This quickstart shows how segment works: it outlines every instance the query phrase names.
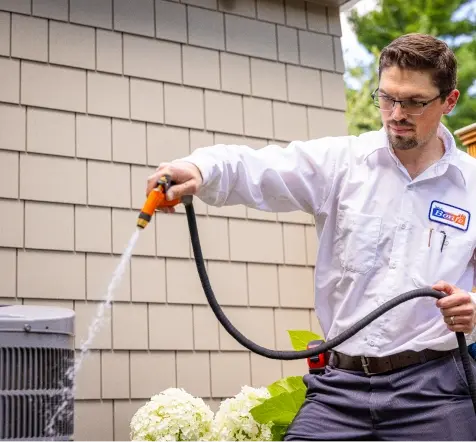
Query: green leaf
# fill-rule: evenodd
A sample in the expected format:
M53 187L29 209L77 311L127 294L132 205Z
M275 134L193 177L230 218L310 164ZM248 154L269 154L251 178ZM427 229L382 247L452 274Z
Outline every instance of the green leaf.
M272 429L271 427L272 439L274 441L280 441L284 440L284 438L288 425L281 426L279 425L273 425Z
M292 392L285 392L277 396L273 396L261 404L253 407L250 411L255 420L260 423L272 423L279 426L288 426L294 418L305 400L306 389L300 389Z
M273 396L277 396L281 394L286 392L290 393L297 390L306 390L306 387L303 381L302 376L291 376L279 380L275 382L267 387L269 392Z
M297 351L306 350L309 342L313 340L324 340L322 337L310 331L304 330L287 330L290 337L292 346Z

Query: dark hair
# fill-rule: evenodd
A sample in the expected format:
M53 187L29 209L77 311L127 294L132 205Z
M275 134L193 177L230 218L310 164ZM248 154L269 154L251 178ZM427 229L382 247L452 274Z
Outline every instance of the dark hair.
M404 69L427 71L431 73L434 85L438 88L443 98L456 88L457 78L457 62L453 52L446 43L430 35L415 33L410 33L397 38L384 48L381 53L379 60L379 80L383 70L388 67L397 66Z

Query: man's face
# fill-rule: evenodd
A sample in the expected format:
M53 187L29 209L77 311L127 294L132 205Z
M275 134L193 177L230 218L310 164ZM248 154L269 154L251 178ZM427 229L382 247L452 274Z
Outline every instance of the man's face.
M408 150L426 145L436 133L442 116L450 111L456 103L459 93L455 89L443 103L440 97L416 111L419 115L412 115L414 109L401 107L400 103L396 103L392 111L385 111L381 108L381 117L391 145L395 150ZM390 67L384 69L381 75L379 86L378 95L397 100L411 100L410 102L420 103L429 101L440 95L440 90L433 84L430 72L421 72L410 70L405 70L398 67ZM384 97L379 99L384 100L388 102Z

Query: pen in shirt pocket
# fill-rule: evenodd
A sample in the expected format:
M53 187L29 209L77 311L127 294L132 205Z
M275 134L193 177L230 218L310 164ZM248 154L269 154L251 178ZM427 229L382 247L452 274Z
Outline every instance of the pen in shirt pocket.
M443 252L444 247L448 244L446 232L444 231L435 231L437 232L441 234L442 234L442 240L440 250L440 252ZM434 228L430 228L429 230L428 247L430 247L433 233L435 230Z

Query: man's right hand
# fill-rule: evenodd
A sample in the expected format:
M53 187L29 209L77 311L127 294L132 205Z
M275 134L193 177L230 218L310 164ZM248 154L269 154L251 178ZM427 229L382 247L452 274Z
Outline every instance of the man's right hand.
M167 193L167 199L170 200L187 195L195 195L198 191L203 181L200 170L193 163L182 161L179 161L171 163L161 163L154 173L148 177L146 192L146 197L155 188L159 179L165 175L169 175L172 181L176 184L171 187ZM165 207L160 209L162 212L171 213L175 212L175 207Z

